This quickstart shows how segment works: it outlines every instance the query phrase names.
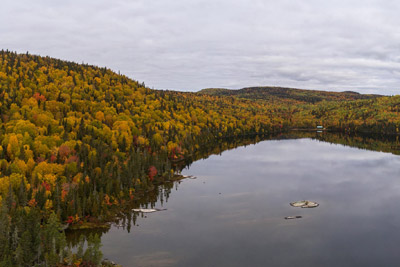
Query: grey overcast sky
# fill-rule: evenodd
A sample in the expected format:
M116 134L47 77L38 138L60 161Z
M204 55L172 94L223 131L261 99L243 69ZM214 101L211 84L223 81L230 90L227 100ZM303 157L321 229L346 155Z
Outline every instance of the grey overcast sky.
M152 88L191 91L212 87L237 88L266 85L337 91L351 90L365 93L400 94L400 1L396 0L190 0L63 0L2 0L0 11L0 48L20 52L25 52L108 67L141 82Z

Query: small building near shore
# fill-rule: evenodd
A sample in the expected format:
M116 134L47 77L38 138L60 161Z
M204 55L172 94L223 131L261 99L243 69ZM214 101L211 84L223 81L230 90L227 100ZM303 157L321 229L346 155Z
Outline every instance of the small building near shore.
M317 129L324 129L324 127L319 125L318 124Z

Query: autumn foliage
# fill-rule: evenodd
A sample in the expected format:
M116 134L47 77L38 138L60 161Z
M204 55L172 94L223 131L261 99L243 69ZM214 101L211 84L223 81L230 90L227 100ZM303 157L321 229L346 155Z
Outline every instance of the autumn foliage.
M154 189L154 184L170 179L177 169L176 163L203 152L205 147L217 144L226 138L230 138L279 133L292 128L314 128L318 125L344 132L358 132L365 131L395 134L399 133L400 120L399 111L400 97L359 96L352 93L341 94L311 93L300 91L280 91L276 88L268 94L260 89L237 92L206 91L199 93L151 90L143 84L104 68L26 54L19 54L1 50L0 58L0 205L4 207L9 215L32 209L38 210L37 221L46 220L54 213L60 222L76 223L90 217L106 217L120 202L133 200L137 192ZM16 233L22 239L22 232Z

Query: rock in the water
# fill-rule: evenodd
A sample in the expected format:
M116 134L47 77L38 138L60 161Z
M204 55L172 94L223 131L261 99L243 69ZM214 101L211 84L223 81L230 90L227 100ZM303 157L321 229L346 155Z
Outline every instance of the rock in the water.
M311 201L304 200L302 201L298 201L290 203L290 205L294 207L309 208L314 208L319 206L319 204L315 202Z
M112 261L107 259L104 259L101 264L101 266L121 266Z
M134 213L135 212L150 213L158 211L167 210L165 209L160 209L154 208L156 209L133 209Z
M301 216L288 216L284 218L287 220L292 219L299 219L303 217Z

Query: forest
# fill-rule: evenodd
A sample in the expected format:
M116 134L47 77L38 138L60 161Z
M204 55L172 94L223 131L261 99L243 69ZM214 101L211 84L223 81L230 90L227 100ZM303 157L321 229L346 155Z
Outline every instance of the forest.
M371 99L383 96L382 95L370 94L360 94L356 92L349 91L339 92L335 92L311 90L298 89L278 87L249 87L237 90L233 90L218 88L210 88L199 91L198 94L203 94L219 96L234 96L239 98L255 100L266 100L270 101L289 100L295 100L306 103L316 103L322 101L346 101L364 99Z
M2 50L0 54L0 266L98 266L102 260L99 237L94 235L89 239L87 248L73 252L66 244L64 229L69 228L100 227L115 216L117 210L129 206L131 202L141 197L143 192L153 190L157 185L181 178L179 172L183 164L189 164L192 160L210 155L223 140L255 137L284 133L292 129L315 129L317 125L322 125L327 129L345 134L372 133L396 136L399 132L400 121L399 112L400 96L364 95L352 92L339 93L282 88L247 88L233 92L222 89L209 89L194 93L148 89L145 85L104 67L100 67L33 55L16 53Z

